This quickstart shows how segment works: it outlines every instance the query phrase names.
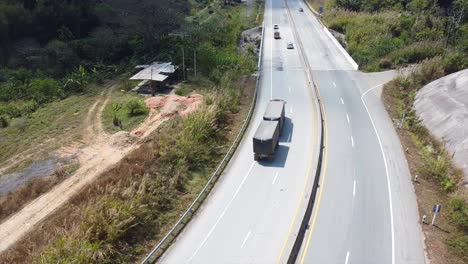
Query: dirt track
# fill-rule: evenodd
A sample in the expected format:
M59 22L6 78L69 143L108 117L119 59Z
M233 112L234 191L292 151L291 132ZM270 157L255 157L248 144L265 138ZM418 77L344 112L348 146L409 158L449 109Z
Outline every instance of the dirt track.
M188 97L170 96L149 99L161 99L153 108L148 118L131 133L119 132L113 135L106 134L102 128L101 115L109 99L114 86L112 86L107 92L102 94L89 110L88 114L85 120L85 134L84 138L85 147L79 148L79 144L73 145L63 149L63 155L77 154L80 165L79 169L71 176L56 186L52 190L36 199L0 224L0 253L11 246L28 232L37 224L54 211L66 203L73 195L77 193L87 184L91 183L102 173L117 163L131 151L137 148L143 140L165 121L177 114L184 115L197 109L202 100L201 96L196 95Z

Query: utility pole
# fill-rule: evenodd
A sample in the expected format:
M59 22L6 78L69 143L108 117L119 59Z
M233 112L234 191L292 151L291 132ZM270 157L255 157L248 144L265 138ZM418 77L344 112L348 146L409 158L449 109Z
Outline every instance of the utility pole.
M197 75L197 71L196 56L196 48L194 51L194 72L195 78Z
M186 80L185 73L185 57L184 52L184 48L182 45L182 49L183 63L183 78L184 82Z

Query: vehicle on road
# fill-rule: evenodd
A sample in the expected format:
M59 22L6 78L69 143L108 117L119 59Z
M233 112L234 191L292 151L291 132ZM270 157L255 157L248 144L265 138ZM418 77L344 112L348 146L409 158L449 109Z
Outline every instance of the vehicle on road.
M292 42L288 42L287 45L287 49L294 49L294 46Z
M261 159L266 158L271 162L274 158L275 154L275 150L278 144L280 135L280 126L279 121L268 121L262 120L253 137L253 142L254 160L257 161Z
M274 34L274 38L276 39L280 39L280 33L277 31L275 31Z
M303 8L299 8L299 12L304 12Z
M274 24L274 29L279 29L279 28L278 24Z
M282 132L285 120L285 107L286 101L279 99L272 99L267 106L263 118L263 120L268 121L278 121L279 123L280 134L282 134Z

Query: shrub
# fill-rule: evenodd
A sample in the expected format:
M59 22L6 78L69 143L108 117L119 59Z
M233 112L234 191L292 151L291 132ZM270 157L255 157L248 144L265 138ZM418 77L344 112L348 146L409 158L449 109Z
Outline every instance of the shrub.
M439 42L429 42L426 41L422 42L418 42L404 47L391 53L387 56L388 60L392 61L393 64L398 65L403 65L411 63L417 63L429 58L435 57L435 56L443 54L444 50L443 45Z
M8 127L9 123L9 121L8 117L4 115L0 115L0 128L4 128Z
M148 108L146 106L141 100L135 99L129 99L131 100L127 101L126 106L128 113L129 116L134 116L146 114L148 112Z
M444 59L444 64L445 72L446 74L450 74L464 69L468 67L468 60L466 56L459 52L453 52L455 53L450 53L445 56Z
M31 81L29 90L33 99L34 98L39 104L51 101L61 96L63 93L57 81L53 79L47 78L43 78L45 79L35 79Z

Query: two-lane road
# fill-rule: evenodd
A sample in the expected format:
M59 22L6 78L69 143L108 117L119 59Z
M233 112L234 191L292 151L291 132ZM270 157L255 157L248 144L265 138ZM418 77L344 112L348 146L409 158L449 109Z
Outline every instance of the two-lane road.
M265 14L265 30L262 68L256 108L249 128L230 163L200 210L180 235L174 244L161 258L160 263L273 263L287 259L303 216L311 190L317 162L320 134L318 104L297 49L286 49L287 43L294 39L283 1L266 1ZM252 139L268 102L271 98L279 98L286 101L286 124L273 162L254 162ZM278 24L282 39L277 40L273 38L273 24Z
M298 38L309 65L311 73L319 89L326 117L327 135L324 167L322 173L321 185L310 222L310 228L306 234L302 251L298 259L300 263L389 263L425 263L420 231L415 214L414 199L409 207L397 208L398 221L395 221L395 210L393 205L395 200L400 207L404 199L400 197L394 198L396 191L391 188L402 181L410 185L408 179L399 178L396 166L389 167L389 155L397 151L385 149L380 135L382 131L378 129L361 92L372 88L360 78L362 74L353 69L353 65L326 32L322 24L317 20L303 0L285 0L290 11L291 19L294 23ZM410 223L402 222L402 214L408 214ZM397 227L410 232L399 232L395 235ZM375 104L374 94L368 94ZM388 119L387 115L380 115L383 120ZM299 8L303 8L305 12L299 12ZM395 139L394 144L400 144ZM383 124L381 119L378 124Z

